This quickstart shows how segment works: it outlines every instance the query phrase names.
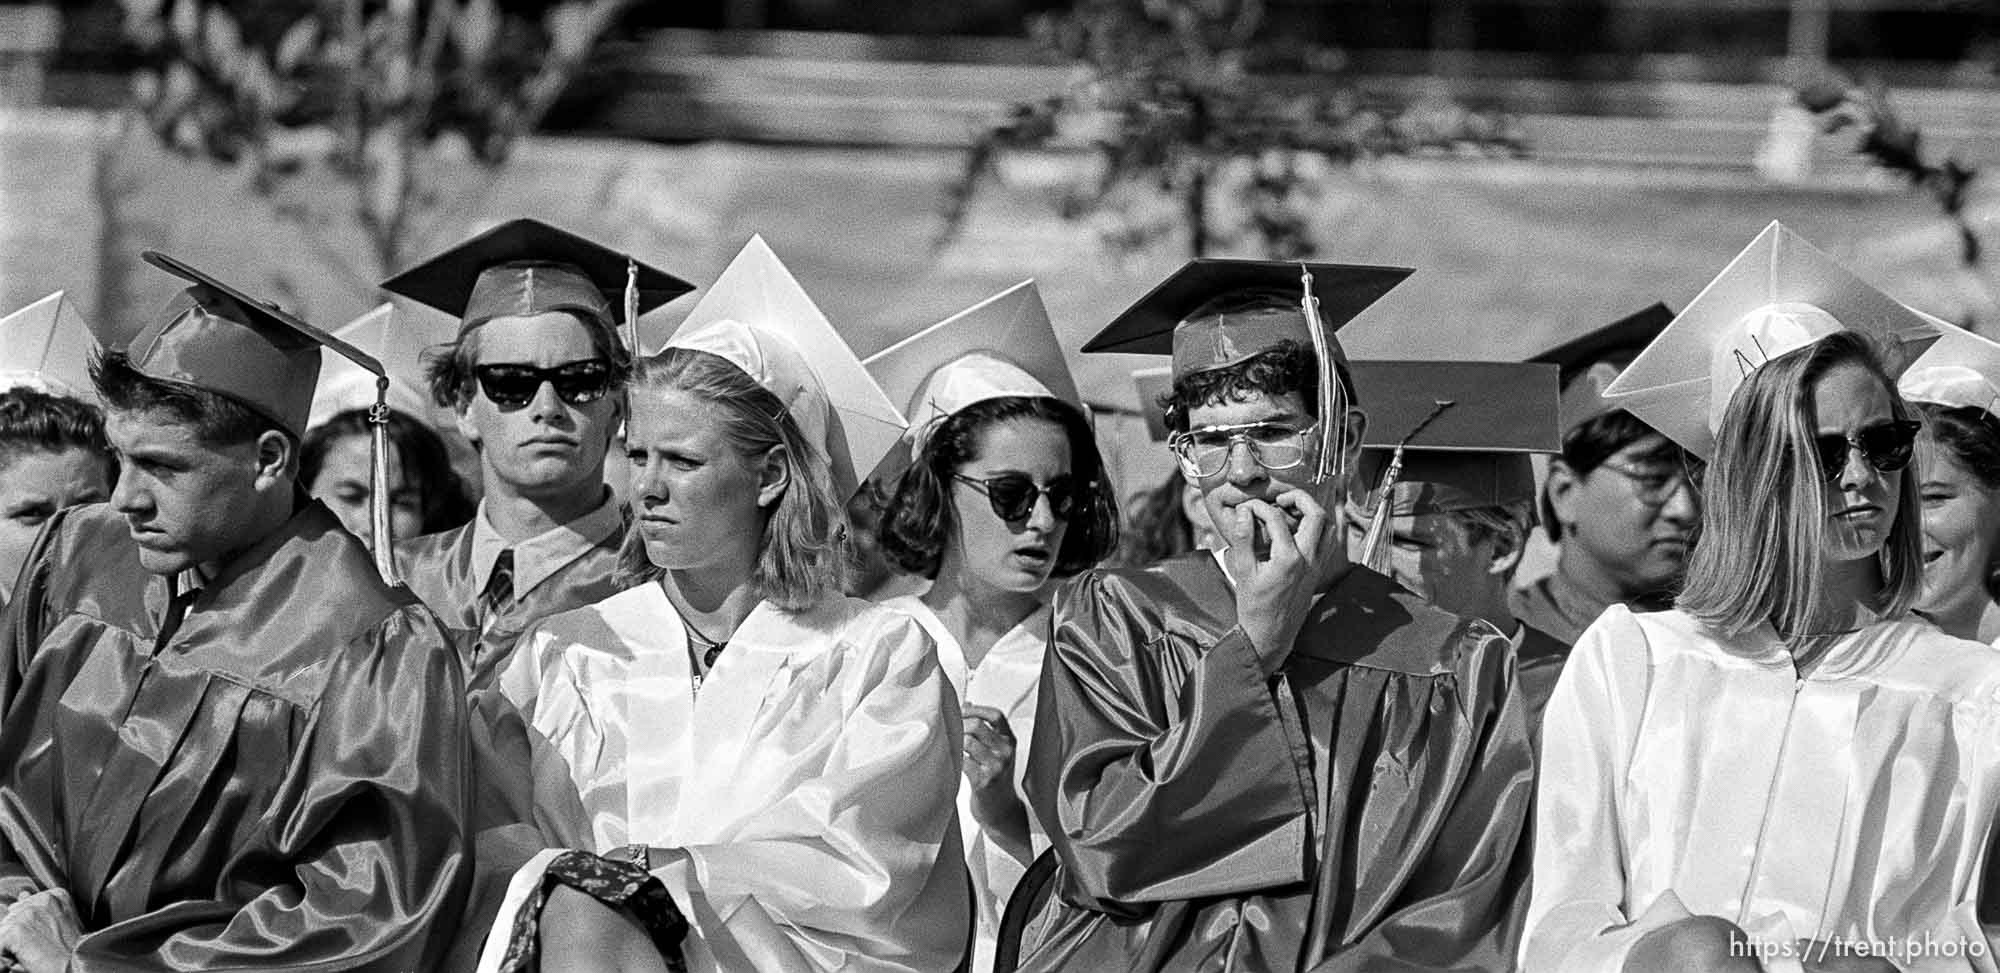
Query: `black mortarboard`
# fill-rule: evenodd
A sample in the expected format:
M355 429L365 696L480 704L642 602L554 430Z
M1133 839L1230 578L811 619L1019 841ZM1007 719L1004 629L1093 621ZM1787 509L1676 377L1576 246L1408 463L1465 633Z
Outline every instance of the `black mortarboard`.
M634 329L636 317L695 289L691 284L595 242L534 219L520 218L501 224L383 282L383 288L459 318L461 333L495 318L565 311ZM623 301L623 312L613 312L614 302ZM633 343L637 334L628 334L628 343Z

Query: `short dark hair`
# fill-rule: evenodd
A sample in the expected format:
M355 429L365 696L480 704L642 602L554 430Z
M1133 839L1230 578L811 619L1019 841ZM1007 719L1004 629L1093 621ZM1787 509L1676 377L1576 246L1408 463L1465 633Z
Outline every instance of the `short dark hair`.
M1644 439L1658 434L1654 428L1625 409L1613 409L1581 421L1564 433L1561 450L1557 457L1577 476L1587 475L1619 452ZM1558 542L1562 540L1561 524L1555 516L1546 481L1539 497L1540 521L1550 541ZM1646 454L1646 460L1687 465L1694 462L1690 454L1663 436L1660 445Z
M270 417L231 397L190 384L153 378L137 370L123 351L105 351L93 360L90 370L92 382L108 410L124 412L164 413L193 428L200 439L213 446L234 446L252 443L268 430L281 433L296 453L298 438Z
M108 478L115 478L116 466L105 433L102 413L94 406L80 400L27 387L16 387L0 393L0 456L10 457L28 452L62 452L80 450L93 454L105 461Z
M400 411L389 410L385 424L389 444L400 460L405 475L420 491L421 531L426 534L452 529L469 521L477 509L464 482L452 466L444 440L427 424ZM370 409L358 408L341 412L307 431L301 444L299 482L310 488L322 470L327 455L335 444L352 437L371 438Z
M1089 423L1078 409L1055 398L1015 396L983 400L963 408L940 422L911 467L898 478L893 499L876 528L882 551L904 571L935 579L954 524L949 485L952 474L979 455L980 436L986 429L1007 421L1034 419L1052 423L1063 431L1070 445L1071 476L1086 487L1070 517L1061 550L1057 552L1054 576L1067 578L1100 562L1116 548L1119 533L1115 500Z
M1176 376L1171 391L1162 397L1168 428L1177 433L1189 429L1189 413L1197 406L1240 400L1255 393L1273 397L1291 393L1298 393L1309 413L1318 418L1318 367L1311 345L1294 340L1285 340L1241 362L1223 367ZM1344 360L1336 360L1335 371L1339 387L1350 405L1354 404L1353 381Z
M470 400L473 393L480 334L485 321L456 336L453 341L432 348L425 356L425 379L433 401L441 407L457 409ZM598 355L611 365L611 387L615 391L623 388L630 379L633 363L631 354L609 320L562 310L584 326Z

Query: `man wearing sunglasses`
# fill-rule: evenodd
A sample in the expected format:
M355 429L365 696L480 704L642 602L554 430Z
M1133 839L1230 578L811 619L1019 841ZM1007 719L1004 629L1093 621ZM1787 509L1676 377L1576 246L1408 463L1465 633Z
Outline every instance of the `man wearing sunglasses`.
M1228 548L1195 552L1143 569L1094 570L1058 595L1026 790L1061 863L1037 941L1023 943L1021 970L1509 969L1533 765L1508 639L1489 624L1437 610L1379 573L1349 563L1335 518L1366 427L1334 331L1408 275L1404 269L1197 259L1166 281L1085 346L1085 351L1172 352L1174 381L1167 405L1170 445Z
M616 592L615 576L628 514L604 482L606 454L624 417L623 383L632 358L614 318L613 305L623 296L627 316L645 312L691 290L687 284L592 242L536 221L523 219L500 225L384 283L383 287L459 318L458 336L429 362L429 379L435 400L457 412L459 428L479 449L483 495L476 516L464 527L398 543L397 555L407 584L461 636L471 691L488 687L503 668L522 630L541 618L601 600Z

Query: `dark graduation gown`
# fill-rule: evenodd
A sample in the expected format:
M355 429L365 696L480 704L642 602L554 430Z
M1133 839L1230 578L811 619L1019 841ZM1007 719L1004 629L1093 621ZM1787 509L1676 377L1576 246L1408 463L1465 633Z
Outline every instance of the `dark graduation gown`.
M431 968L459 911L469 873L466 709L458 665L440 625L408 592L383 585L366 550L318 502L307 502L281 529L226 566L202 590L182 625L155 651L168 581L143 570L123 519L102 504L65 511L46 527L28 561L0 637L0 889L64 887L74 898L83 930L70 970L300 969L401 971Z
M1522 622L1521 642L1516 651L1517 681L1526 706L1530 738L1538 744L1543 713L1570 652L1571 645L1530 624Z
M1090 573L1060 593L1025 786L1062 862L1043 930L1024 944L1021 970L1237 971L1511 969L1529 865L1525 839L1534 765L1508 639L1489 625L1439 611L1380 575L1356 566L1320 600L1277 678L1266 680L1234 615L1234 592L1210 553L1197 552L1151 568Z
M603 601L628 586L619 579L618 553L625 531L619 530L517 597L505 609L489 617L479 602L485 579L476 578L472 561L474 521L445 532L417 537L394 545L400 573L408 586L451 630L466 665L468 690L477 691L494 686L523 631L543 618ZM621 514L625 526L629 527L629 514Z

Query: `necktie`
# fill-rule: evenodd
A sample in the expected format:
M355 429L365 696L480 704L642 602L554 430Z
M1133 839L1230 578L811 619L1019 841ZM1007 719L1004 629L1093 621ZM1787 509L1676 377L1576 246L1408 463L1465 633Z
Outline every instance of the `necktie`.
M487 617L496 614L510 605L514 597L513 579L514 573L514 555L512 549L502 550L496 558L489 580L481 596L481 604Z
M156 652L165 646L181 625L189 611L192 603L201 591L199 587L190 587L175 592L170 598L162 617L156 642Z

